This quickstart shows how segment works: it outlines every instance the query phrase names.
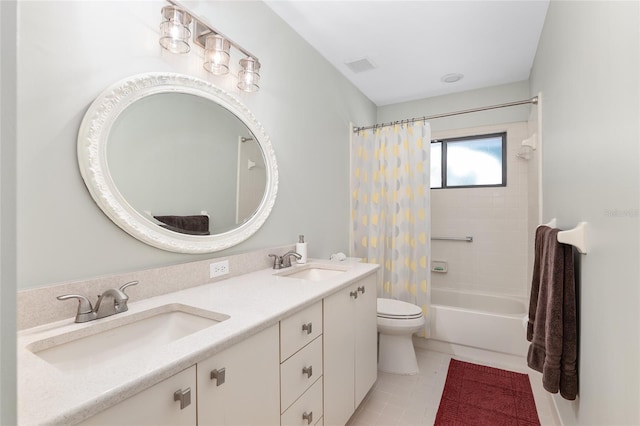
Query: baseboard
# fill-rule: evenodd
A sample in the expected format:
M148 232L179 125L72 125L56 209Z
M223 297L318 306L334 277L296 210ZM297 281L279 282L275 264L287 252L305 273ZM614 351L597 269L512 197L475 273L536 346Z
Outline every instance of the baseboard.
M524 372L528 372L528 367L524 357L509 354L501 353L483 349L430 339L426 339L414 336L413 341L415 347L448 354L467 359L471 361L481 362L486 365L494 366L498 368L510 368L508 369Z

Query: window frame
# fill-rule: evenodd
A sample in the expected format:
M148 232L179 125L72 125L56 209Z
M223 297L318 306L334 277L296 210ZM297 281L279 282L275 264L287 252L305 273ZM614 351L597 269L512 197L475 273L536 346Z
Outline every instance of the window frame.
M440 165L441 169L441 187L431 187L432 190L443 189L476 188L507 187L507 131L502 132L498 132L468 136L437 139L431 140L431 143L440 143L441 145ZM452 143L471 140L495 138L496 137L501 137L502 141L502 147L501 151L502 155L502 183L497 184L463 185L449 186L447 183L447 146L451 141Z

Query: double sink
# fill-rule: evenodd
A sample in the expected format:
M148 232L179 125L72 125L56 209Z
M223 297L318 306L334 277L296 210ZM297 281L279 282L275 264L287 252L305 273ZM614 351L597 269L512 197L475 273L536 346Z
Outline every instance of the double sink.
M120 361L129 356L150 356L162 347L192 334L216 325L230 318L227 314L209 311L183 304L175 303L160 306L132 314L114 317L107 321L99 320L86 324L81 328L31 343L27 348L38 357L64 372L77 372ZM298 266L273 274L278 277L299 280L303 283L324 281L334 278L347 271L346 267L312 263L302 266Z

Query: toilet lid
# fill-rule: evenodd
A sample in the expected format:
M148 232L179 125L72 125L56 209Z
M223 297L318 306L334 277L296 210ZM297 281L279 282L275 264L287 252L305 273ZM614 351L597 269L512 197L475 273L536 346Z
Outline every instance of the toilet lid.
M399 319L413 319L422 317L423 315L421 308L413 304L398 300L382 298L377 298L377 316L382 318Z

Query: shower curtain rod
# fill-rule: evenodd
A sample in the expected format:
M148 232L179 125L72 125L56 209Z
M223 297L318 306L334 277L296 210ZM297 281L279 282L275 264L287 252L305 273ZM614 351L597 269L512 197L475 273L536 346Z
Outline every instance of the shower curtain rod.
M399 124L404 124L413 123L416 121L424 121L458 115L495 109L515 106L529 104L538 104L538 97L536 96L529 99L494 105L458 111L415 118L408 119L392 122L359 127L354 127L353 132L358 132L363 130L374 129Z

